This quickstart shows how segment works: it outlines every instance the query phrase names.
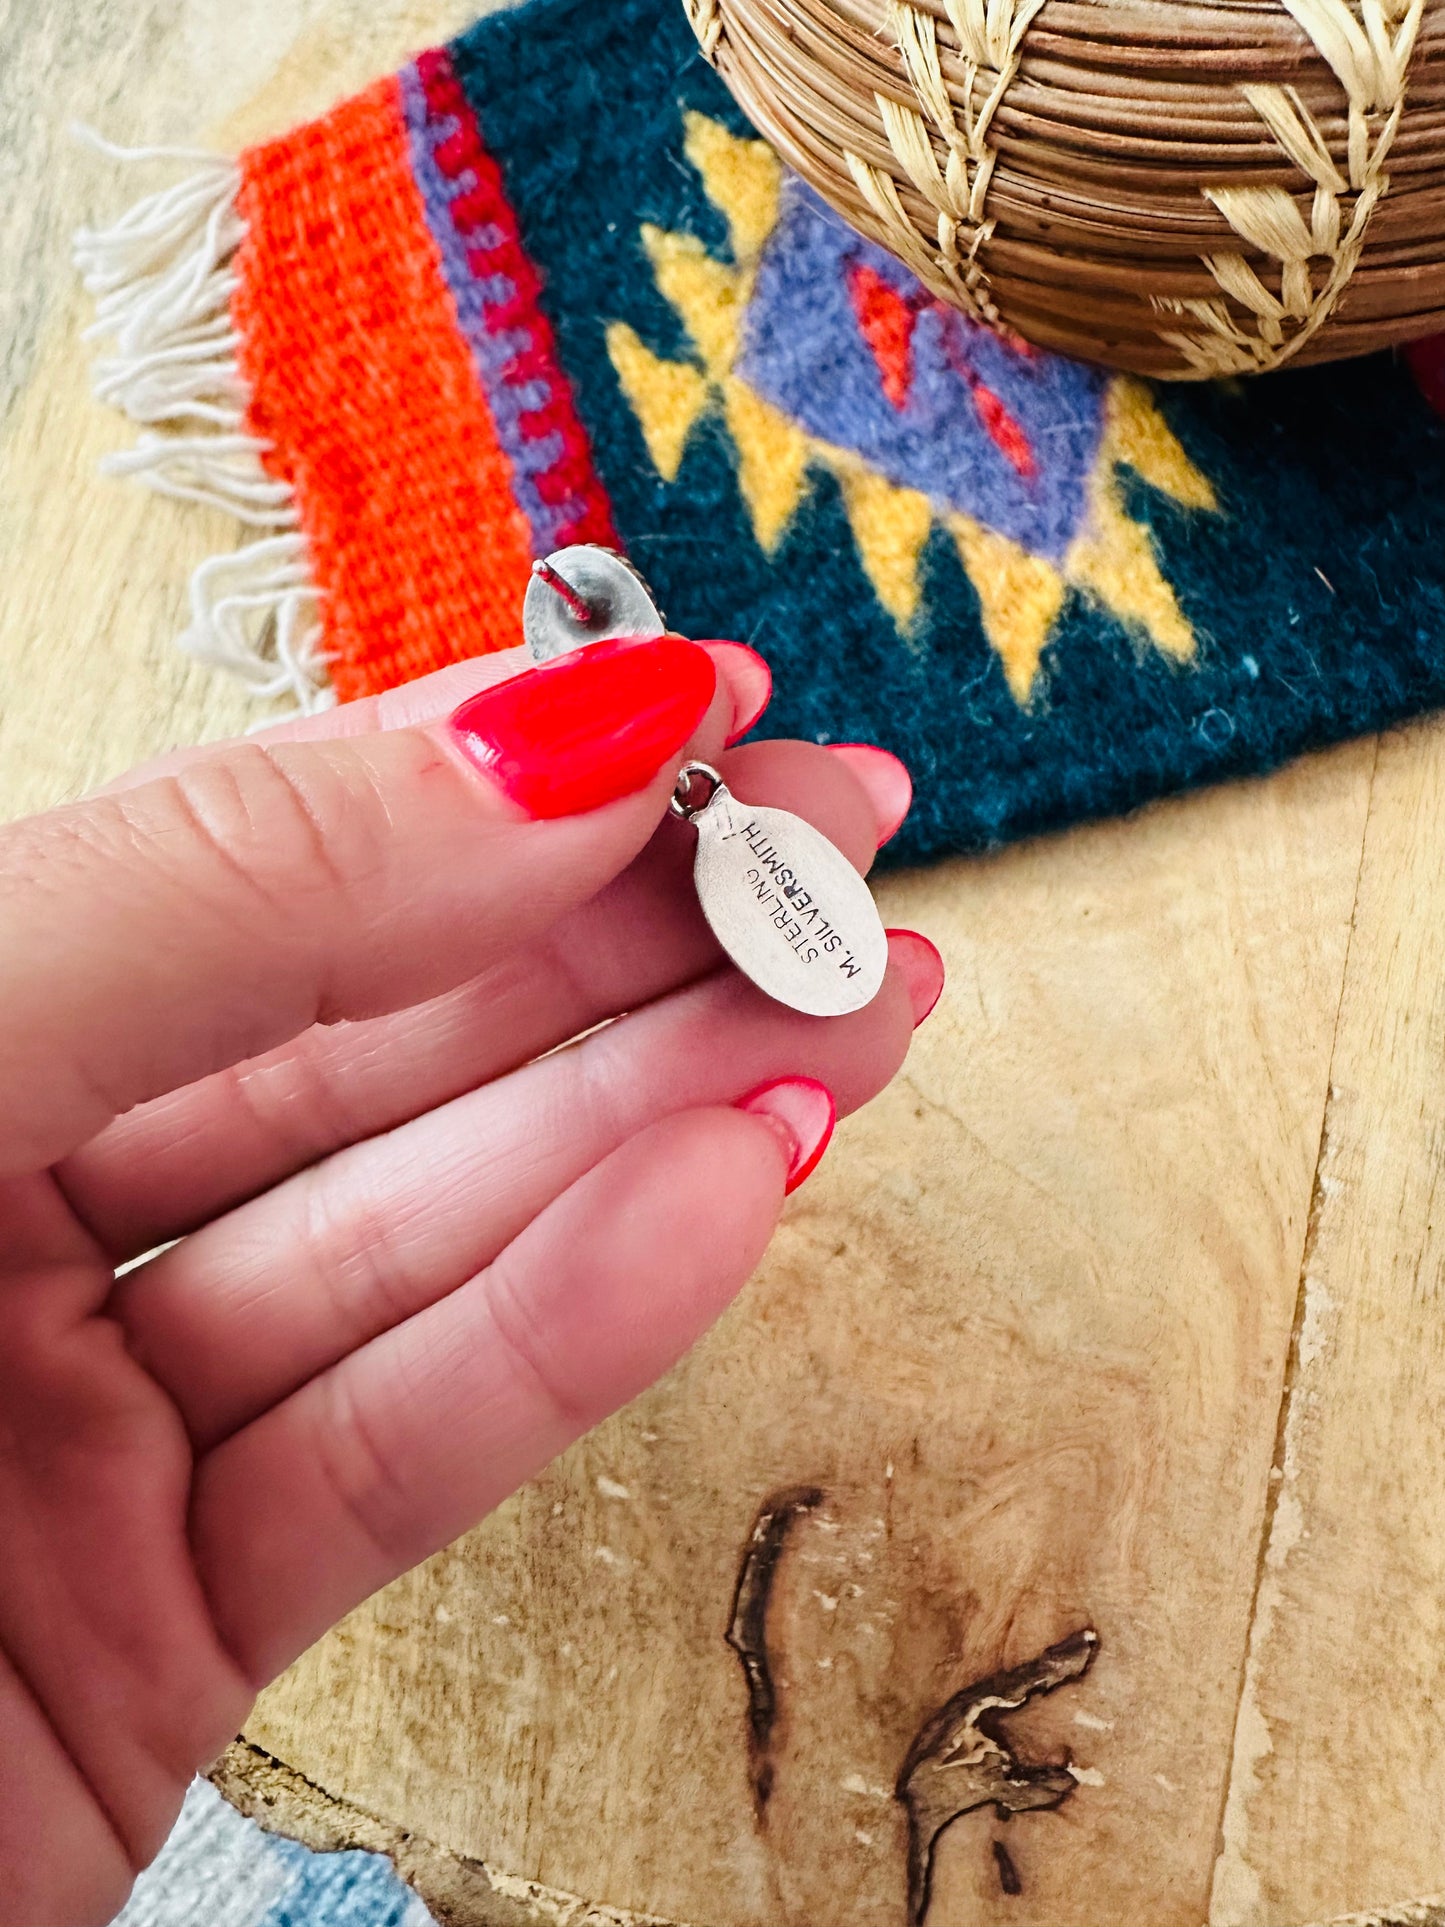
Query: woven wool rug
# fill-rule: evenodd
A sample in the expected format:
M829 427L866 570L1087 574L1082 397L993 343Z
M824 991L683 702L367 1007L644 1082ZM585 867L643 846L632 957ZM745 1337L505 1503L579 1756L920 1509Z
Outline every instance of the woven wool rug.
M187 648L305 706L352 697L519 639L520 602L531 559L574 540L625 548L683 632L749 640L776 676L767 732L885 744L913 769L919 802L890 856L903 861L977 849L1217 778L1272 768L1301 750L1387 725L1445 701L1445 428L1421 395L1441 364L1387 357L1241 384L1156 388L994 338L934 301L895 260L851 232L759 142L695 48L678 0L530 0L239 162L199 156L192 176L77 248L117 347L97 366L97 391L151 427L112 465L164 490L235 508L257 539L197 573Z

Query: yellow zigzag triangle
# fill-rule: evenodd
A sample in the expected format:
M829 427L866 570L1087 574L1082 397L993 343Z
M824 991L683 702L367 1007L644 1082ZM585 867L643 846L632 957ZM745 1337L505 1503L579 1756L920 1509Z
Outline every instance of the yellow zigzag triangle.
M731 371L737 352L739 328L749 291L747 274L714 259L695 236L659 230L649 224L642 227L641 237L652 266L658 288L686 326L710 378L717 382Z
M725 419L739 453L739 487L759 545L769 556L775 552L806 487L806 471L810 453L809 437L743 381L729 375L722 384Z
M776 155L764 142L734 136L721 124L694 110L685 115L685 154L702 178L707 196L727 221L733 252L740 265L757 261L778 219L783 171Z
M649 455L660 476L669 483L675 481L693 428L708 405L710 386L706 377L691 364L670 362L653 354L627 323L617 322L608 327L606 338L608 352L625 395L637 418Z
M1065 572L1070 580L1096 596L1120 620L1144 634L1155 647L1179 663L1193 659L1197 640L1168 580L1162 575L1150 531L1128 515L1116 472L1120 464L1132 467L1145 481L1187 507L1216 512L1218 504L1209 480L1191 463L1142 382L1118 377L1109 391L1101 449L1089 482L1090 520L1065 557Z
M879 598L901 631L907 633L918 612L921 595L919 561L933 524L934 512L929 499L917 491L896 485L860 459L843 450L819 447L818 451L837 477L862 566Z
M1043 653L1064 600L1065 582L1056 566L1045 558L1031 554L1014 541L957 512L947 517L963 566L979 597L982 622L986 637L1001 662L1011 693L1021 706L1028 702Z

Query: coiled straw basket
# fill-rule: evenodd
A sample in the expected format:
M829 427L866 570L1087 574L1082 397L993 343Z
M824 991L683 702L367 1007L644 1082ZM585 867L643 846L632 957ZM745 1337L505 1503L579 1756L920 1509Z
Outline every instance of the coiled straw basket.
M1157 377L1193 379L1348 357L1445 327L1445 0L684 0L700 44L760 131L851 223L899 255L930 289L970 314L1047 348Z

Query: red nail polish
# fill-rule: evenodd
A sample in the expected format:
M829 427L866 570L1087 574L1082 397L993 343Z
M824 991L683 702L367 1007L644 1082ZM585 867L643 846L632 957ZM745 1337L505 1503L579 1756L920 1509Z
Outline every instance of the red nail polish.
M904 929L888 929L887 934L891 959L897 963L904 977L912 1005L915 1031L935 1009L945 986L946 972L941 954L931 941L919 933Z
M814 1078L798 1077L774 1080L761 1086L735 1103L738 1110L766 1119L784 1141L790 1157L785 1193L791 1195L815 1170L830 1142L836 1122L836 1106L830 1091Z
M898 832L911 807L913 790L911 777L905 765L889 752L870 744L833 744L828 746L831 752L848 766L866 790L873 805L877 827L877 847L882 847Z
M734 699L734 719L725 746L732 747L756 724L771 700L773 685L772 673L765 659L748 645L733 641L707 639L698 644L709 652L720 666Z
M628 638L594 644L483 691L456 710L449 723L462 751L533 818L551 819L592 810L644 788L682 749L707 711L716 686L716 669L708 653L680 637L666 636L647 640Z

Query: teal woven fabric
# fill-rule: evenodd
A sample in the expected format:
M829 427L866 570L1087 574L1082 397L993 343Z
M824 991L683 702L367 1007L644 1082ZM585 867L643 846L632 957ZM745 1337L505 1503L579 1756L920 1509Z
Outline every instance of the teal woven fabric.
M1149 387L1000 342L933 302L901 266L851 232L803 186L770 165L725 89L696 53L678 0L535 0L480 23L448 50L532 261L621 538L683 630L748 639L771 660L777 688L766 731L886 744L914 771L919 802L893 853L904 861L986 846L1211 780L1273 768L1300 751L1389 724L1445 701L1445 431L1398 357L1222 385Z

